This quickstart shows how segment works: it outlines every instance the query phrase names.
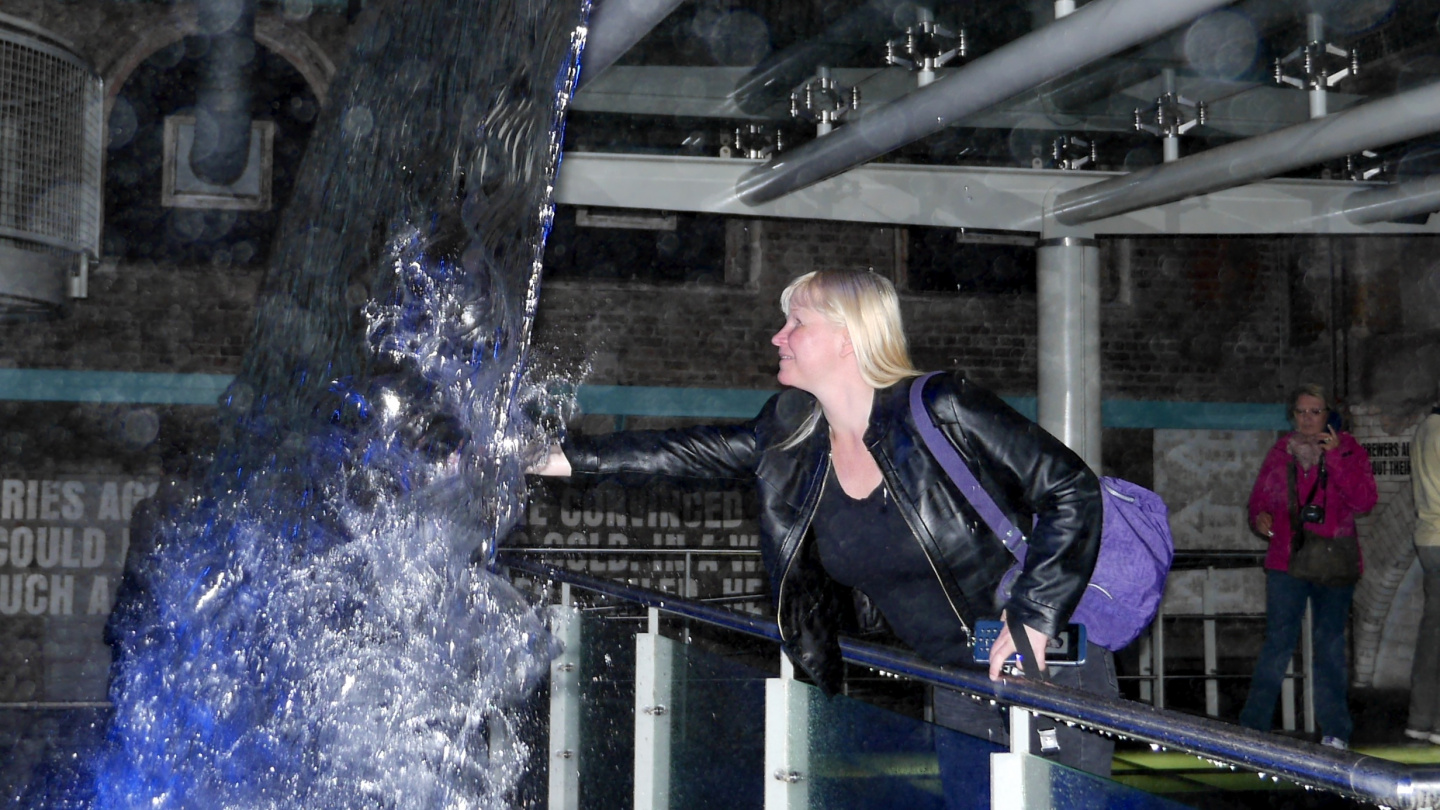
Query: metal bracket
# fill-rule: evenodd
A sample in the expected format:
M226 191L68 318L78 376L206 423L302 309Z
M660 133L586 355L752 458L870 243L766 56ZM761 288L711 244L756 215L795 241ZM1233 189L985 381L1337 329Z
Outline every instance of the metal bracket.
M754 160L764 160L783 150L784 146L782 133L778 129L772 135L765 126L758 124L748 124L735 129L733 144L724 144L720 151L720 157L742 157Z
M919 74L918 83L923 86L933 82L936 71L958 57L963 59L968 56L968 44L966 30L962 27L955 32L931 19L923 19L905 29L904 35L886 42L886 64L903 67Z
M1273 64L1273 76L1276 84L1287 84L1304 90L1327 89L1334 86L1340 81L1359 72L1358 54L1355 49L1343 49L1333 44L1317 39L1304 44L1285 56L1275 58ZM1286 66L1296 62L1300 63L1300 75L1294 76L1286 73ZM1336 59L1343 60L1345 67L1332 72L1329 66L1336 64Z
M1390 163L1377 152L1370 150L1363 150L1358 154L1346 156L1346 176L1356 182L1387 179L1391 169Z
M1206 123L1207 111L1205 101L1193 101L1177 93L1168 92L1159 96L1149 109L1136 108L1134 112L1134 130L1147 132L1160 137L1172 138L1186 133L1195 127Z
M858 109L860 102L860 91L858 87L844 88L833 79L827 67L819 67L815 76L809 79L791 94L791 117L802 118L816 123L818 136L827 134L840 119L850 112Z
M1072 135L1063 135L1054 139L1052 146L1052 160L1057 167L1066 170L1074 170L1079 169L1090 163L1093 169L1098 157L1096 142L1092 140L1088 141L1078 136Z

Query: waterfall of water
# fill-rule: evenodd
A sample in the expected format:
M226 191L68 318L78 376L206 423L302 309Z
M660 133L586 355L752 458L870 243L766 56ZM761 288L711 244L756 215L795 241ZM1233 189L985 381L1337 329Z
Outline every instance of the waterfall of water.
M222 406L223 438L207 478L174 504L151 537L136 539L110 634L118 651L110 688L117 707L108 747L96 766L96 806L107 808L474 808L506 806L528 756L510 709L545 672L552 644L534 610L483 565L516 516L523 448L541 440L522 377L565 110L576 75L590 5L583 0L429 0L391 3L366 28L316 130L278 240L244 368Z

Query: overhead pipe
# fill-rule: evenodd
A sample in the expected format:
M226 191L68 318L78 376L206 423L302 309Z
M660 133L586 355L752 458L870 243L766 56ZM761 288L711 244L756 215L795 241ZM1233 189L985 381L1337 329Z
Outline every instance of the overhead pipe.
M201 0L196 6L200 36L206 43L206 50L200 61L193 141L188 163L198 178L213 185L228 186L243 176L249 160L252 124L251 113L252 79L256 57L255 26L256 0Z
M1432 213L1440 209L1440 175L1431 175L1420 179L1354 192L1346 198L1342 212L1351 223L1361 225L1395 221L1408 217Z
M1047 87L1036 88L1036 96L1046 99L1051 108L1063 112L1076 110L1109 97L1118 88L1140 83L1155 76L1154 64L1164 62L1185 63L1186 59L1182 31L1149 43L1124 57L1102 61L1083 73L1065 77ZM1246 0L1230 10L1249 20L1257 32L1264 32L1278 25L1291 23L1295 15L1287 4L1279 4L1266 0Z
M583 88L585 84L605 71L681 4L685 0L598 0L591 15L577 88Z
M1152 167L1064 193L1057 198L1053 214L1058 222L1074 226L1254 182L1314 164L1440 131L1440 81L1266 134L1222 146L1170 163Z
M737 197L747 204L758 205L819 182L935 132L1084 65L1139 44L1214 9L1227 5L1231 0L1096 0L1050 25L1022 37L974 61L942 79L887 104L822 139L818 139L783 154L744 176L737 186Z
M755 116L785 100L796 86L814 74L818 66L842 64L866 49L876 33L893 29L895 11L908 4L908 0L868 0L839 18L817 37L791 46L769 56L747 74L729 95L738 109Z

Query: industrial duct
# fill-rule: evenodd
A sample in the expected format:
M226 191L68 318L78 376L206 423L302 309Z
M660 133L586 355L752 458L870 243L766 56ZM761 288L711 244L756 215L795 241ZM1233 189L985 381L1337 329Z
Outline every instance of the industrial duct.
M83 297L89 261L98 255L102 212L101 179L103 124L102 82L94 70L61 39L25 21L0 14L0 319L13 320L53 316L70 297Z
M250 156L252 132L251 103L256 44L254 37L256 0L201 0L197 5L199 27L206 44L200 67L200 83L197 94L193 148L189 158L192 171L203 181L218 186L228 186L240 178L245 171Z

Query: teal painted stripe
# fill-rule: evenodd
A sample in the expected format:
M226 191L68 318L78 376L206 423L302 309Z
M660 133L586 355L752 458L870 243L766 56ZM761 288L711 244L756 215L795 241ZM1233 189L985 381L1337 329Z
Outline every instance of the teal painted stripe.
M0 400L107 403L213 405L232 380L233 375L118 372L27 369L0 369Z
M1002 399L1013 408L1031 420L1037 419L1038 409L1038 403L1036 397L1003 396Z
M146 373L27 369L0 369L0 400L110 403L214 405L234 377L229 375ZM755 415L774 390L581 385L577 393L581 412L594 415L694 418L748 418ZM1105 400L1102 405L1102 421L1106 427L1125 428L1248 430L1278 430L1288 428L1284 405L1272 403L1212 403L1126 400ZM1035 397L1004 397L1005 401L1032 420L1038 411Z
M1102 422L1106 427L1125 428L1239 430L1284 430L1289 428L1285 405L1281 403L1227 403L1119 400L1105 400L1102 404Z

